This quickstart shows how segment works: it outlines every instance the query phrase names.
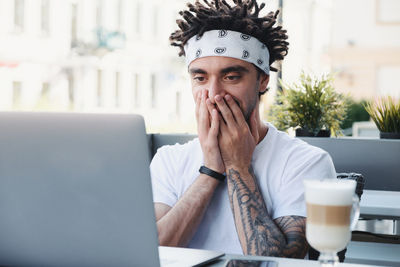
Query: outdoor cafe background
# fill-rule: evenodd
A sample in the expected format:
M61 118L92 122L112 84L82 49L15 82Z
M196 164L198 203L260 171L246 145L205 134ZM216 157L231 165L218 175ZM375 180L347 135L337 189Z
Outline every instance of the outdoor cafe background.
M139 113L145 117L148 132L174 133L183 132L195 133L194 107L184 59L177 56L177 49L169 46L168 36L174 30L178 11L184 9L186 0L152 0L0 0L0 110L84 112ZM270 93L263 97L263 115L274 103L278 74L287 83L297 82L301 71L313 74L334 73L334 85L337 92L350 93L354 101L369 100L384 96L400 97L400 0L275 0L266 2L264 13L281 7L283 25L288 31L290 46L289 53L283 64L281 74L271 73ZM377 137L378 132L372 122L355 124L358 130L353 135Z

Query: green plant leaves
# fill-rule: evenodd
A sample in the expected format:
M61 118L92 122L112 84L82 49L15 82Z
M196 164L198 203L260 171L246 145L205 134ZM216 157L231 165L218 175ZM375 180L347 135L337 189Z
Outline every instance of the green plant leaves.
M336 92L332 85L333 78L332 75L324 75L319 78L304 74L304 71L300 76L300 82L289 85L280 80L283 91L277 93L277 104L272 109L270 115L271 120L279 130L286 130L291 127L300 127L316 134L322 129L329 129L335 135L340 134L340 123L345 119L346 115L347 102L345 100L345 96Z
M390 96L386 98L382 98L377 101L372 103L370 102L365 105L365 108L375 123L380 132L393 132L400 133L400 101L395 102Z

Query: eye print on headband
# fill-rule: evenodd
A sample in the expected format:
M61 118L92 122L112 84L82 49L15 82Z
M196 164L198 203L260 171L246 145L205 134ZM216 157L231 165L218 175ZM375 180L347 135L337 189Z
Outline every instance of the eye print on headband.
M245 34L241 34L240 36L242 40L247 41L251 39L251 36Z
M197 35L195 39L197 41L199 41L202 37L203 36Z
M201 54L202 50L201 52L201 49L198 49L196 52L195 57L198 58Z
M219 30L218 33L218 37L221 38L225 37L227 35L227 31L225 30Z
M260 66L261 65L263 64L263 60L259 59L258 58L257 62Z
M226 50L226 48L224 47L219 47L215 48L214 52L217 54L223 54Z
M243 59L245 59L249 58L249 52L246 50L244 50L242 56Z

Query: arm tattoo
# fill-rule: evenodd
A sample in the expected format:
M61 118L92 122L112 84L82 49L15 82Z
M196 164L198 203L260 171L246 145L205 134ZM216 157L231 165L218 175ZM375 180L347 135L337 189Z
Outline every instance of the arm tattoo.
M285 234L287 244L284 250L284 255L293 255L298 258L304 258L308 251L309 247L308 243L306 241L305 230L306 218L299 216L284 216L276 219L274 221L280 228Z
M305 224L305 218L298 216L286 216L278 218L273 221L268 214L266 206L259 189L252 169L248 170L251 176L244 180L240 173L231 168L228 172L228 186L229 198L237 230L244 254L287 257L304 257L306 253L307 249L304 232Z

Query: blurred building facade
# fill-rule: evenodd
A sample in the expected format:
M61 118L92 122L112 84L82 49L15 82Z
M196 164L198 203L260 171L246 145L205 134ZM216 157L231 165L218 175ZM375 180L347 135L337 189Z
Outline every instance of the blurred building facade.
M182 7L182 1L169 1L167 6L160 0L0 0L0 95L0 110L37 110L95 112L129 112L143 114L147 122L156 130L162 130L165 124L178 126L193 122L192 112L186 111L193 109L193 103L183 100L190 99L191 93L184 77L183 59L177 57L177 50L169 46L168 36L174 28L178 10Z
M283 64L283 78L287 81L296 81L301 70L310 71L317 74L323 72L333 72L335 76L335 87L339 92L350 93L352 97L358 100L363 99L369 100L378 97L390 95L400 100L400 1L394 0L284 0L283 16L284 26L288 29L290 46L290 51Z
M195 132L194 106L183 58L177 57L178 49L169 46L168 36L175 28L178 11L184 8L187 0L78 0L0 0L0 110L36 110L90 112L118 112L143 114L150 131ZM369 99L387 94L400 98L400 0L283 0L283 22L289 33L290 51L282 66L282 78L289 83L297 80L301 71L320 73L333 71L336 75L335 87L342 92L350 92L355 99ZM272 103L277 77L272 72L270 86L272 90L263 100L262 108L267 109ZM266 1L265 13L278 7L279 0Z

